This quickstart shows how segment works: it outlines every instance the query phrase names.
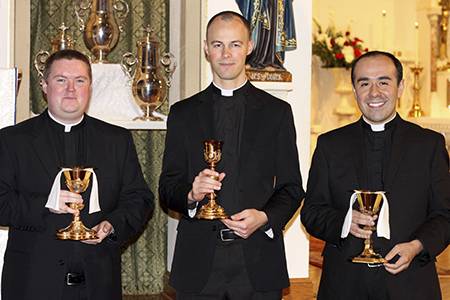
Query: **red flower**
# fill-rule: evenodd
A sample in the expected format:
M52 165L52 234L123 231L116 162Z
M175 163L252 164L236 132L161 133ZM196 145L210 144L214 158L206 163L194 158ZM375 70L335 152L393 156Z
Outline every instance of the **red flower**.
M345 34L346 36L350 36L350 32L348 31L346 31Z
M340 60L343 59L344 59L344 55L341 53L336 53L335 55L336 59Z
M362 51L361 53L360 49L356 48L354 48L354 54L355 58L356 58L362 55Z

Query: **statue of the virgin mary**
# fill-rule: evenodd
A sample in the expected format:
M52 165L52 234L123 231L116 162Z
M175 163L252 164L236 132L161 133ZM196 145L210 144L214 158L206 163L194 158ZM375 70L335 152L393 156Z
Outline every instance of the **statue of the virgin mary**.
M252 31L252 38L255 44L255 48L249 57L247 62L252 68L259 69L264 69L271 68L284 70L283 64L284 62L284 52L296 49L296 39L292 5L292 0L236 0L243 16L250 22Z

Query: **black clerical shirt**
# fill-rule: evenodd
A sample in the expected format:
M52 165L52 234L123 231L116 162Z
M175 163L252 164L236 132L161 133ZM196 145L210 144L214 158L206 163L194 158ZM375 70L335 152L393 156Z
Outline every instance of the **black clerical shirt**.
M212 87L213 91L214 137L214 139L223 141L222 150L222 157L220 162L217 167L218 172L224 172L226 175L222 183L222 187L218 193L218 202L224 207L227 214L231 215L240 211L241 209L238 202L238 198L239 192L238 188L239 166L240 149L245 113L245 95L249 84L248 82L234 91L232 96L222 96L220 89L213 85Z
M394 132L396 122L399 117L397 115L395 118L384 125L385 129L381 131L373 131L370 125L363 121L364 135L364 157L366 172L366 180L363 189L374 191L384 191L384 180L389 162L390 153L391 153L393 130Z
M67 167L82 166L87 167L87 152L86 129L86 122L84 118L78 124L71 126L64 125L54 120L51 116L47 114L48 118L49 132L49 136L52 144L50 145L54 148L57 155L60 167Z

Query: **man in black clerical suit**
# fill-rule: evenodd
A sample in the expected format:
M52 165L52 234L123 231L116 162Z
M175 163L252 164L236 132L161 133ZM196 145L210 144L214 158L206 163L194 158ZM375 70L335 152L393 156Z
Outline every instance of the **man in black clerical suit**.
M240 15L233 12L220 12L209 21L204 49L212 70L213 82L208 88L195 95L172 106L168 119L166 144L159 190L162 204L181 214L171 273L170 283L177 290L177 299L269 299L281 299L281 290L289 285L285 255L282 230L298 208L304 193L302 189L292 112L288 104L254 87L247 79L245 73L245 58L253 49L248 22ZM218 200L230 217L222 222L196 219L194 215L207 200L205 195L214 191L218 194ZM208 169L203 157L203 141L208 139L223 140L222 158L217 167L217 173ZM218 180L212 179L211 176L218 176Z
M122 299L121 280L121 246L141 231L153 208L153 197L143 178L132 139L128 131L93 118L85 114L90 98L92 77L89 60L82 54L74 50L62 50L51 55L47 60L42 85L48 104L48 109L38 116L0 131L0 225L9 226L9 237L4 260L1 295L4 300L14 299L29 300L93 299L98 300ZM90 189L81 195L72 193L61 187L55 208L45 208L54 179L61 167L77 166L93 167L98 181L98 203L101 211L89 214L93 202L89 200ZM55 232L71 223L73 210L67 204L71 202L84 203L85 207L81 212L81 218L85 225L97 231L98 239L81 241L57 240Z
M450 202L449 158L442 135L404 120L396 113L396 103L404 88L402 65L399 60L389 53L375 51L366 53L354 62L352 68L353 90L363 117L359 121L319 136L308 179L307 194L301 213L302 222L310 234L327 242L323 252L323 270L317 299L377 299L440 299L441 295L434 258L448 246ZM374 225L376 218L359 213L354 205L349 214L352 218L349 235L343 239L343 226L351 195L356 190L385 191L389 210L389 221L383 224L390 227L390 239L382 238L373 233L374 247L388 262L378 265L352 263L350 259L361 253L364 247L363 239L370 236L371 232L361 228L365 225Z

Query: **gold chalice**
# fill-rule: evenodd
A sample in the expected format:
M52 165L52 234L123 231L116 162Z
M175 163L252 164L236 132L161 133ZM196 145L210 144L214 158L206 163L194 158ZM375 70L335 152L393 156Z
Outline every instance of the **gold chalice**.
M364 214L371 216L376 215L379 211L381 207L383 201L383 197L384 191L379 191L375 192L355 190L355 192L357 195L357 199L359 206L359 211ZM358 256L353 258L352 262L356 263L375 264L381 264L387 262L381 255L376 253L373 249L373 245L371 236L364 241L364 249L362 253ZM362 228L365 230L371 230L372 232L376 230L376 226L369 226L367 225ZM377 219L375 222L379 221Z
M207 195L208 200L209 199L208 203L202 206L199 210L196 215L197 218L202 219L214 220L215 219L223 219L228 218L223 207L218 204L216 199L217 195L213 192ZM215 172L215 167L221 159L221 149L223 142L215 140L204 140L204 159L208 164L209 168ZM218 176L214 176L213 179L218 180Z
M95 239L97 238L96 231L88 228L83 224L80 218L80 212L84 207L84 203L70 203L67 205L71 208L76 210L76 212L73 216L73 220L70 225L63 229L58 230L56 234L58 239L65 240L80 240ZM90 180L91 172L86 169L82 167L74 167L67 170L63 171L65 177L65 181L66 185L71 192L80 194L84 192L88 188Z

